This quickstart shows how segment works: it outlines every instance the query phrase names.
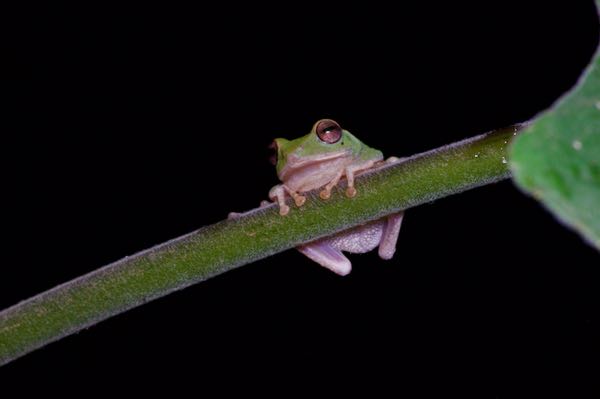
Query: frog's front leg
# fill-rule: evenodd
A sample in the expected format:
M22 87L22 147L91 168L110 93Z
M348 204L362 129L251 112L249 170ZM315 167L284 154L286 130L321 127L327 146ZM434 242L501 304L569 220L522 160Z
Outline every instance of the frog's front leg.
M348 166L345 170L345 174L347 179L347 184L346 195L351 198L355 196L357 192L356 188L354 186L354 178L356 173L360 171L366 170L371 168L375 165L377 161L373 160L369 160L361 164Z
M344 173L344 169L340 169L339 171L334 177L324 188L319 194L322 199L326 200L330 198L332 188L335 187Z
M284 216L289 213L289 207L285 202L285 195L286 191L292 198L297 206L301 206L306 202L306 197L292 190L284 184L280 184L282 185L277 185L272 188L269 193L269 198L274 201L278 203L280 210L280 215Z
M347 184L346 195L351 198L355 196L357 192L356 188L354 186L354 178L357 173L363 171L376 167L380 165L384 165L396 163L402 160L402 159L393 156L383 161L369 160L364 163L356 165L352 165L348 166L345 170L345 174L347 179Z

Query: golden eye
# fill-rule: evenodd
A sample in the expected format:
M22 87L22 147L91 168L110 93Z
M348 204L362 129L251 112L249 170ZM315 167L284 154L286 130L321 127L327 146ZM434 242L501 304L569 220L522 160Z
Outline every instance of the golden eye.
M341 139L342 133L342 129L338 123L329 119L325 119L318 122L315 130L317 135L320 140L324 142L329 144L333 144L337 142Z

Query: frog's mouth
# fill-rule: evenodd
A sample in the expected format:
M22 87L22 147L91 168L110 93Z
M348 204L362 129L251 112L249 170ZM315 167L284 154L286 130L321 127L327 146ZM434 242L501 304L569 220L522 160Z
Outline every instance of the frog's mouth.
M349 153L349 150L339 150L341 151L332 152L324 154L320 154L309 156L304 156L300 157L294 154L290 154L287 159L286 166L281 170L279 178L283 180L287 178L290 173L294 173L308 165L313 165L339 158L345 156Z

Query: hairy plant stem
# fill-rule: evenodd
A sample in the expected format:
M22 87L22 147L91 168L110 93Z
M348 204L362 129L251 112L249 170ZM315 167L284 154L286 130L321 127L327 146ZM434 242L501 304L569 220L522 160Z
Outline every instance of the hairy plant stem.
M330 199L324 202L314 193L308 193L306 202L300 209L290 202L291 212L283 218L274 205L248 212L236 219L222 221L115 262L36 296L0 312L0 365L5 364L29 352L129 309L229 270L313 240L377 218L473 188L498 181L509 176L507 165L507 146L521 126L512 126L408 158L399 163L361 175L356 180L358 195L353 198L346 198L344 182L334 190Z

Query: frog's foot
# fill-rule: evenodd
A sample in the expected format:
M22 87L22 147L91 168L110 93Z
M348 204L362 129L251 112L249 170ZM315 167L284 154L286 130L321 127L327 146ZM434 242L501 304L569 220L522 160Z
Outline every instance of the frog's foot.
M345 174L347 179L348 185L346 191L346 195L351 198L357 194L357 190L354 186L354 178L356 173L362 171L372 168L376 163L373 159L362 164L350 166L345 169Z
M329 199L331 195L331 192L332 188L336 186L342 176L344 172L342 168L334 177L324 188L319 194L322 199L325 200Z
M281 216L286 216L289 212L289 206L285 202L285 193L283 185L277 185L272 188L269 193L269 198L274 201L279 205L279 212Z
M285 193L287 192L293 199L295 203L298 207L302 206L306 201L306 197L292 190L285 185L278 185L273 187L269 193L270 199L277 202L279 206L280 210L280 215L284 216L288 214L290 209L288 205L285 202Z
M306 197L300 194L295 192L289 191L290 196L292 197L296 205L296 206L300 207L301 206L305 203L306 199Z
M385 220L385 224L383 229L383 233L379 245L378 253L381 258L387 260L392 258L394 254L396 249L396 245L398 237L404 214L404 212L400 212L395 214L389 215Z
M405 158L400 158L393 156L392 156L388 158L383 162L386 164L392 164L397 163L403 160Z
M382 168L391 164L394 164L403 161L408 158L401 158L393 156L392 156L384 160L378 161L377 161L373 167L376 168Z
M242 213L236 212L230 212L227 217L227 219L234 219L239 217L243 214Z
M349 274L351 270L351 262L344 256L340 250L335 248L326 240L323 240L310 243L297 247L297 250L315 262L338 274L343 276Z

